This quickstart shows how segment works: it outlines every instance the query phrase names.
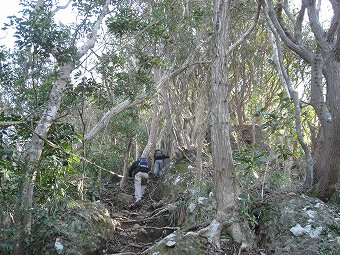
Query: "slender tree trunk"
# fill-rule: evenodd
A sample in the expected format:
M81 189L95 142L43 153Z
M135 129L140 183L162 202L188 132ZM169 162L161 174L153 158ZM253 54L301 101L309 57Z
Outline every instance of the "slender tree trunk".
M120 182L120 189L123 189L126 183L126 181L128 177L128 165L131 152L132 144L133 140L131 139L130 138L128 144L124 157L123 174L122 174L123 176Z
M207 93L209 88L208 85L209 76L206 72L203 83L200 89L198 97L198 101L202 103L196 103L196 108L194 116L196 117L193 129L191 141L192 141L192 145L196 150L196 160L195 158L196 171L195 180L196 184L200 184L202 180L203 171L202 164L202 156L205 138L205 136L207 129L207 106L208 108L207 101Z
M29 236L31 228L31 214L33 203L34 185L41 155L43 150L44 140L46 138L52 124L57 115L61 102L63 93L67 83L70 78L72 72L75 68L73 64L65 64L59 66L57 78L52 87L44 111L37 124L25 155L25 163L23 170L24 175L22 185L20 191L19 191L17 224L18 228L16 234L16 244L13 255L20 255L24 254L25 244L24 240ZM83 45L79 50L77 56L79 60L82 57L87 53L89 49L93 47L97 38L97 33L103 20L107 13L110 0L106 0L101 12L92 29L91 34ZM45 2L43 1L38 1L38 4Z
M319 18L319 12L316 4L316 0L301 0L301 7L297 17L287 21L292 23L287 25L282 17L282 1L278 1L278 8L274 9L274 4L272 0L266 0L266 4L265 12L271 20L277 32L284 43L307 63L311 65L311 104L315 110L321 125L321 131L324 136L324 148L319 158L315 159L314 170L314 175L318 197L324 200L328 200L334 191L340 177L340 157L339 153L340 145L340 113L339 109L340 87L339 83L340 77L340 1L330 1L333 9L333 16L329 27L326 31L321 24ZM310 28L316 42L316 46L313 52L303 44L303 39L302 26L306 10L308 14ZM324 97L323 75L326 81L326 101ZM290 10L284 9L285 13Z
M153 101L153 109L152 118L150 126L150 130L149 132L147 145L145 147L142 153L142 156L149 157L151 152L155 147L158 131L159 116L159 102L157 96L158 95L156 95Z
M36 127L25 157L26 164L23 169L24 173L24 180L21 188L18 209L19 217L18 222L17 241L14 253L15 255L19 255L23 254L24 246L24 239L30 233L31 227L31 210L33 203L33 193L36 176L40 158L43 148L44 142L42 138L46 137L52 123L53 119L57 116L57 112L60 106L61 100L61 96L72 71L72 67L68 65L60 67L59 73L59 77L52 88L48 103L42 116Z
M84 200L85 194L85 190L84 188L85 186L84 181L85 183L86 173L86 161L84 160L82 160L82 174L78 184L78 192L81 200ZM82 156L85 160L86 156L85 135L86 129L86 125L83 117L85 116L83 115L84 109L84 101L82 107L81 111L79 111L80 118L82 123L82 129L83 127L82 134L82 144L84 144L83 148L82 149Z
M170 105L170 100L169 96L170 90L169 82L168 81L163 88L163 96L164 100L163 107L163 113L162 117L165 121L164 133L161 135L163 135L164 153L171 156L173 151L173 145L172 147L173 140L172 119Z
M267 16L267 21L268 23L274 38L272 38L273 52L274 59L276 66L283 88L283 89L286 94L292 101L294 105L295 128L297 135L298 140L305 154L306 169L305 174L305 178L303 186L303 191L311 187L312 187L314 177L313 164L313 160L310 148L305 141L303 137L301 118L301 110L299 101L298 94L294 89L293 85L284 66L282 52L280 45L279 46L280 39L278 34Z

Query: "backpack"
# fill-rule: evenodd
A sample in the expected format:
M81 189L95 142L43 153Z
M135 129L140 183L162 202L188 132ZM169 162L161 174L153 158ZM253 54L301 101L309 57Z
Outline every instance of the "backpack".
M140 158L137 169L136 173L139 172L144 172L148 173L150 170L148 165L148 161L146 157L141 157L143 158Z
M157 160L157 158L162 158L163 154L161 150L156 150L154 156Z
M140 158L138 165L138 166L143 167L149 168L148 167L148 161L146 157L141 157L143 158Z

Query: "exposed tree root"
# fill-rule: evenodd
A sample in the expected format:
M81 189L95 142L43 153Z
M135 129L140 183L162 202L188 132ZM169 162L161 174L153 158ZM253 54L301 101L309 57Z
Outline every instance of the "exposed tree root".
M237 222L231 223L231 224L226 222L222 223L215 219L208 225L208 226L196 232L189 232L185 235L189 235L206 237L209 242L218 250L222 250L221 249L220 239L222 230L225 227L230 235L236 243L241 243L240 251L248 250L253 248L256 246L253 239L251 235L244 231L242 229L241 223Z

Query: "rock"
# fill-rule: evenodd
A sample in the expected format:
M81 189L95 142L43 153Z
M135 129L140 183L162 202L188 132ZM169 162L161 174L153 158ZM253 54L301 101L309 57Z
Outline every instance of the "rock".
M188 170L192 170L196 168L195 167L191 165L188 165Z
M148 233L145 228L141 227L143 228L140 228L140 232L144 234L148 234Z
M301 227L300 224L297 224L297 225L291 228L290 231L294 234L292 235L299 236L301 235L304 234L305 231L304 228Z
M192 203L190 203L188 207L190 213L191 213L195 210L196 206L196 204Z
M203 197L199 197L198 199L198 203L201 204L205 203L203 202L208 198Z
M132 228L133 229L135 230L140 228L140 225L138 224L134 224Z
M169 235L164 238L166 239L171 239L176 237L176 234L172 234L174 233L170 234Z
M113 198L113 203L117 205L123 206L127 206L133 203L134 199L132 195L124 193L123 191L122 193L116 194L118 195Z
M315 251L319 254L336 254L339 249L339 245L337 242L338 231L337 220L338 216L335 209L319 200L305 195L301 196L285 196L284 194L278 196L266 206L267 210L262 211L259 220L259 232L261 233L262 245L268 250L270 254L276 255L287 254L302 254L306 255L309 253L300 253L303 251Z
M64 238L56 237L55 245L47 245L42 249L46 251L44 254L78 254L87 255L94 254L106 247L106 241L110 239L115 228L117 227L111 218L109 213L105 206L99 202L81 201L73 201L67 205L67 206L60 215L58 219L55 219L55 226L48 225L44 226L39 225L39 227L43 227L52 232L57 229L60 236Z
M54 246L56 250L56 251L58 254L62 254L64 249L64 247L62 243L61 244L61 240L60 238L56 238L56 240Z
M169 241L167 241L166 244L167 247L171 247L171 248L175 246L176 244L176 242L171 240Z

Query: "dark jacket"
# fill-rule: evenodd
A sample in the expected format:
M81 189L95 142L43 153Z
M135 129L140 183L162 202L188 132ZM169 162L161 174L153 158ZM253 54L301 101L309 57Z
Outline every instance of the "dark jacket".
M161 150L156 150L154 154L154 161L156 160L169 158L170 157L164 154L163 153Z
M137 160L133 162L129 169L129 177L133 177L139 172L148 172L150 171L149 167L141 166L139 166L139 160Z

